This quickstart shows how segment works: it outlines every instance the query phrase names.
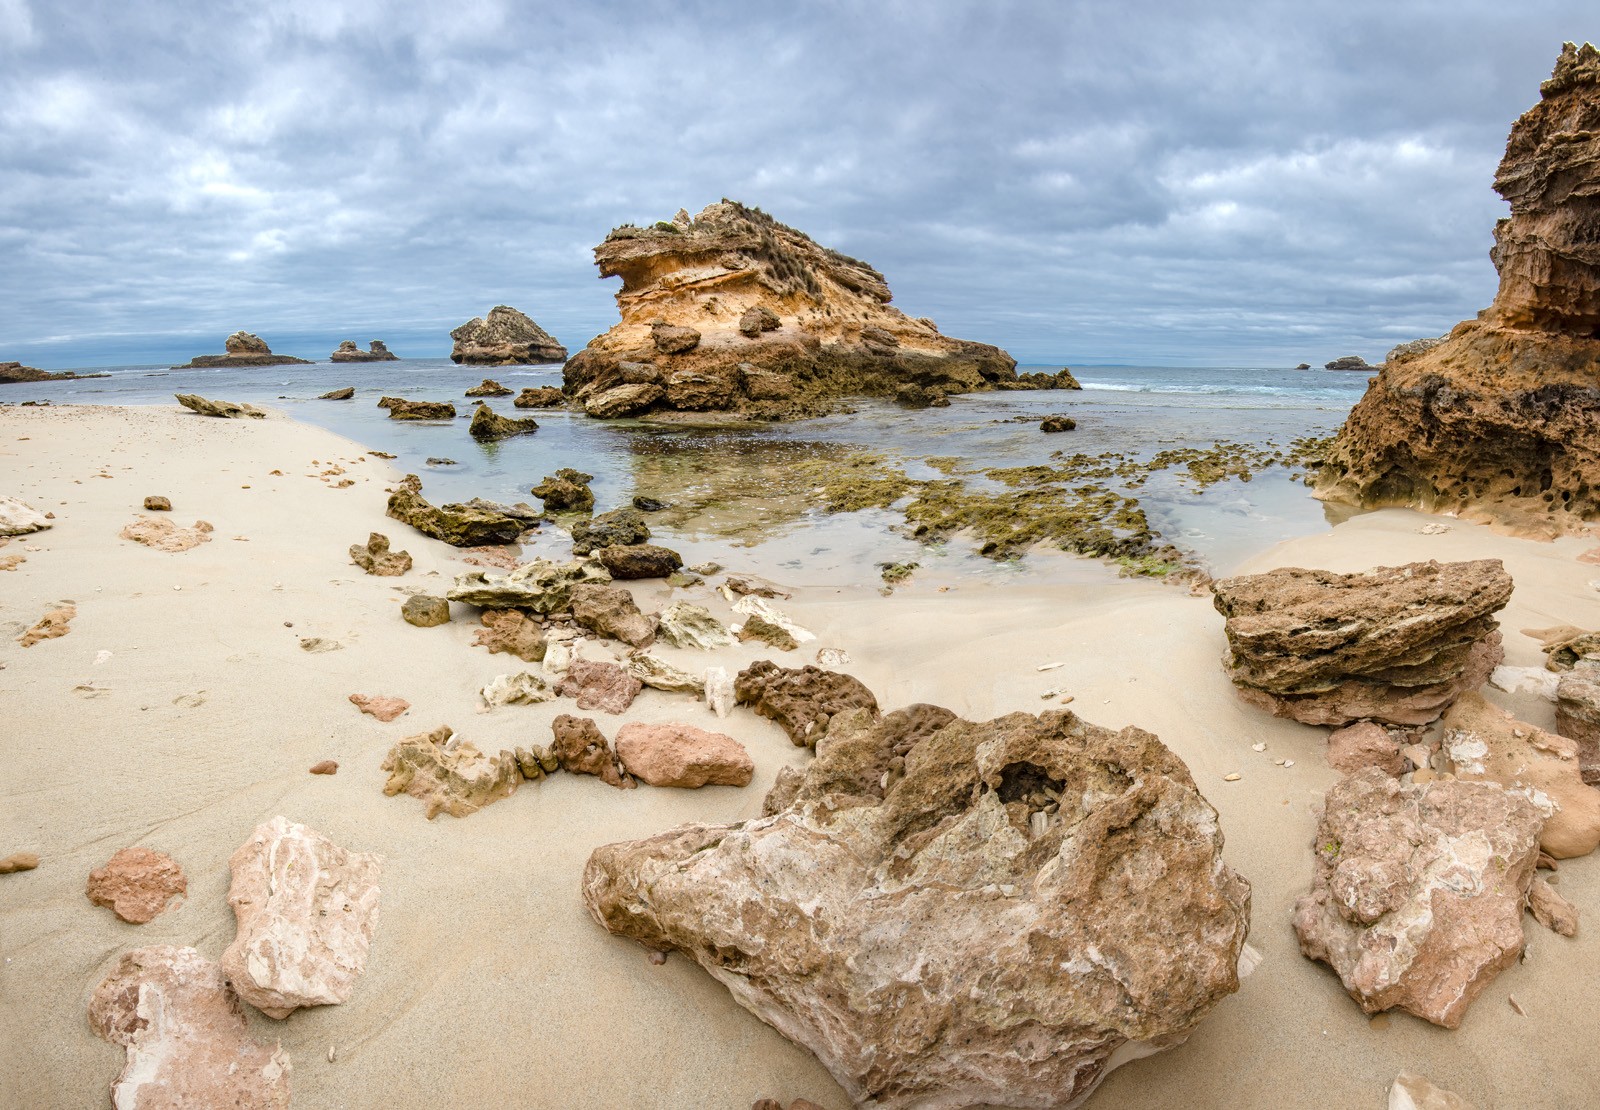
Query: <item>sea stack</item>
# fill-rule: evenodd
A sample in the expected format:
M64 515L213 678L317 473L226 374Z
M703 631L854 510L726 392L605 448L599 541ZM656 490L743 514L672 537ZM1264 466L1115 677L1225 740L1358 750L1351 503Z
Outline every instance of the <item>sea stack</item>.
M229 336L225 342L225 355L198 355L187 364L172 369L217 368L239 366L260 366L284 364L309 364L309 360L273 353L265 341L250 332L238 331Z
M567 360L568 350L528 316L510 306L500 305L492 309L486 318L475 318L450 332L454 344L451 357L456 364L492 366L559 363Z
M1415 342L1396 348L1338 435L1315 482L1321 499L1368 507L1402 506L1455 514L1525 535L1549 537L1579 530L1600 514L1600 154L1600 51L1567 43L1537 103L1513 125L1493 186L1510 203L1512 216L1497 223L1491 256L1501 280L1494 302L1475 319L1459 323L1443 340Z
M686 212L646 228L623 225L594 250L601 277L623 279L616 298L622 320L567 362L564 375L566 395L596 417L630 416L655 410L732 411L766 419L801 417L827 411L834 399L847 395L893 396L906 384L949 395L996 388L1035 388L1018 380L1013 357L995 346L944 337L929 319L914 319L890 306L891 294L883 275L865 263L824 247L758 209L724 199L690 218Z
M382 340L371 340L368 351L360 351L354 341L346 340L341 342L338 348L329 355L330 361L338 363L373 362L382 361L398 361L398 356L394 355Z

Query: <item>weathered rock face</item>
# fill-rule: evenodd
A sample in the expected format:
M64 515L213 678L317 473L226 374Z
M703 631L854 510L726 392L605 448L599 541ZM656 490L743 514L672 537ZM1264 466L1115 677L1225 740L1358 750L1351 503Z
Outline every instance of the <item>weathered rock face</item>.
M546 637L542 626L538 621L515 609L485 609L480 618L483 628L475 632L474 646L484 646L491 654L506 653L528 662L537 662L544 658L546 650Z
M1118 1062L1182 1042L1217 1001L1236 989L1249 916L1249 886L1223 863L1216 814L1196 790L1185 766L1153 736L1132 727L1113 734L1066 713L1017 714L981 724L952 720L908 748L903 776L886 788L862 766L886 764L898 737L893 714L880 723L861 710L842 714L781 812L737 825L687 825L646 840L604 846L591 855L583 880L584 901L601 926L656 950L680 950L725 984L740 1004L817 1054L856 1103L882 1108L1077 1105Z
M565 467L557 470L555 474L547 477L531 489L531 493L542 500L546 512L592 512L595 499L589 483L593 481L593 475Z
M1592 786L1600 786L1600 664L1584 663L1560 678L1557 687L1556 727L1562 735L1574 741L1578 746L1580 771L1584 782Z
M622 726L615 738L616 755L625 771L649 785L659 787L696 788L707 785L747 786L753 778L754 764L745 748L731 737L683 724L656 725L631 722Z
M513 399L513 405L518 408L537 408L560 407L564 405L566 400L565 395L560 388L551 386L544 387L526 387Z
M584 627L634 647L646 646L654 640L656 623L639 610L631 594L626 588L599 583L584 583L573 587L571 604L573 619Z
M426 803L426 817L431 820L442 811L461 818L514 793L521 781L517 760L512 752L502 751L493 756L485 755L469 742L458 739L447 725L399 741L387 755L380 769L391 772L383 790L388 797L404 791Z
M570 608L574 588L582 583L609 583L610 576L600 564L588 559L562 564L536 558L504 576L491 576L482 571L468 572L458 577L448 593L449 599L488 608L513 608L541 614L547 614Z
M309 360L272 353L266 342L251 333L240 331L232 334L225 341L225 354L195 356L188 365L172 367L176 369L232 367L241 366L260 366L286 364L309 364Z
M683 559L675 550L652 544L629 545L601 547L594 552L595 557L608 571L614 579L631 580L668 577L682 566Z
M1225 668L1243 699L1276 715L1312 724L1339 726L1365 719L1396 725L1418 725L1434 721L1462 691L1479 687L1504 656L1493 614L1508 602L1513 584L1498 559L1444 564L1430 561L1348 575L1293 567L1214 582L1214 606L1227 618Z
M52 527L52 522L39 510L14 497L0 497L0 536L12 536L29 534Z
M469 426L469 434L479 440L496 440L518 435L531 434L538 430L539 424L532 418L517 419L504 417L495 413L486 404L476 408Z
M465 547L514 543L530 525L526 520L506 514L499 510L454 503L435 507L421 496L422 483L418 476L409 473L387 501L387 516L408 524L424 534L458 547Z
M338 348L329 355L330 361L337 363L360 363L384 361L395 361L399 358L391 352L383 341L371 340L368 351L360 351L354 341L346 340L341 342Z
M1600 51L1566 45L1537 103L1514 124L1494 184L1513 212L1496 226L1492 256L1501 279L1496 299L1478 320L1461 323L1439 344L1421 349L1397 349L1342 428L1316 480L1317 495L1327 500L1374 507L1396 505L1457 514L1527 534L1552 535L1579 529L1600 514L1600 187Z
M479 385L468 389L463 393L467 397L490 397L509 396L514 392L494 379L484 378Z
M599 710L618 715L626 711L642 688L642 682L616 663L574 659L566 671L557 689L559 694L575 698L578 708L586 711Z
M235 419L248 417L259 419L264 418L264 412L250 405L224 401L215 401L191 394L176 394L175 399L184 407L201 415L214 417Z
M504 365L542 364L565 362L568 351L534 321L516 309L502 305L492 309L486 318L475 318L450 332L455 344L450 358L458 364L499 366Z
M626 776L611 747L592 719L562 714L552 721L553 743L550 750L561 768L570 773L595 775L613 787L622 788L634 786L633 781Z
M575 555L587 555L601 547L634 545L643 543L651 537L651 533L640 512L632 508L620 508L583 520L574 521L571 529Z
M147 848L135 846L118 850L105 865L90 872L86 889L87 897L96 905L110 907L122 920L135 924L146 924L165 910L170 899L186 893L186 878L180 866L170 856Z
M688 602L675 602L659 613L657 633L660 639L676 647L712 650L733 644L734 640L728 629L705 608Z
M905 383L956 394L995 388L1033 388L1016 377L1015 360L997 347L942 337L930 321L910 318L889 305L891 295L882 275L864 263L828 249L755 209L727 200L703 209L693 220L614 229L594 253L602 277L623 279L617 300L622 320L566 363L564 392L594 417L629 416L653 410L734 411L765 418L785 418L822 413L839 397L854 394L891 396Z
M373 532L365 545L351 545L349 552L351 560L369 574L377 576L401 576L412 568L413 560L407 551L390 551L390 540L383 534Z
M1489 782L1437 781L1421 786L1403 784L1373 768L1343 779L1329 791L1314 843L1315 865L1311 891L1296 902L1294 924L1304 956L1332 965L1351 995L1368 1014L1397 1007L1446 1028L1457 1028L1475 997L1500 971L1514 963L1523 948L1522 909L1534 876L1544 815L1532 801Z
M365 965L378 911L380 861L377 855L347 851L311 829L279 815L257 827L251 837L232 855L229 902L236 916L237 934L220 959L220 967L240 997L268 1015L280 1020L301 1007L336 1004L348 999Z
M239 1110L289 1110L291 1061L281 1048L269 1049L251 1039L238 999L219 968L190 947L152 946L125 952L105 980L93 991L88 1008L89 1025L100 1038L126 1047L127 1059L122 1072L110 1087L115 1110L179 1110L186 1107L227 1107Z
M1547 657L1545 667L1552 672L1569 672L1587 657L1600 662L1600 632L1588 631L1569 624L1542 629L1524 629L1523 633L1541 640L1541 650Z
M456 410L452 403L393 398L388 405L379 405L388 409L390 418L403 421L414 420L447 420L455 418Z
M876 716L878 707L875 697L860 681L851 676L808 665L795 669L780 667L768 660L758 660L736 676L735 693L738 704L751 706L756 713L781 725L796 746L816 747L827 733L832 717L846 710L863 709Z

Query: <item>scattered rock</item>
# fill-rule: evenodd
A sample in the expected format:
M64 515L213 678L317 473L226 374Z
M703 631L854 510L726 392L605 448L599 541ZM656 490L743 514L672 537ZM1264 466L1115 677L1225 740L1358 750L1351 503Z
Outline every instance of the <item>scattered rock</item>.
M684 693L699 697L705 694L705 680L682 670L652 654L636 651L628 657L624 664L625 669L645 686L672 693Z
M630 592L625 588L604 584L592 583L574 586L571 603L573 618L578 624L599 634L613 638L634 647L646 646L655 640L655 621L639 610Z
M658 638L674 647L712 650L733 644L734 640L727 628L703 607L686 602L675 602L659 614L657 628Z
M110 373L79 374L71 371L59 372L46 371L33 367L23 366L20 362L6 361L0 363L0 384L18 384L65 380L75 380L110 377ZM24 401L22 405L49 405L50 402Z
M538 621L515 609L485 609L479 618L484 627L475 633L474 646L484 646L491 654L506 653L528 662L537 662L545 658L546 638L543 628Z
M118 850L105 865L90 872L85 891L92 904L111 908L120 919L133 924L147 923L163 912L171 899L185 894L187 885L183 870L171 857L147 848L135 846Z
M815 634L793 622L790 618L753 593L740 598L734 606L736 612L746 615L747 619L740 633L740 640L759 639L780 650L792 650L802 643L816 640Z
M616 663L573 659L556 690L561 695L575 698L579 709L587 711L599 710L618 715L626 711L642 688L642 682Z
M1408 769L1408 760L1401 752L1401 743L1381 726L1369 721L1362 721L1335 730L1328 736L1327 761L1329 766L1344 774L1354 774L1368 767L1375 767L1391 776L1398 776Z
M1370 365L1360 356L1352 355L1337 358L1325 364L1324 369L1335 371L1374 371L1378 369Z
M258 419L266 417L264 412L250 405L224 401L213 401L193 394L176 394L175 399L184 407L204 416L235 419L248 417Z
M707 706L720 718L726 718L735 704L735 688L733 679L723 667L711 667L706 670L704 695Z
M228 899L236 918L237 933L218 963L239 996L272 1018L282 1019L301 1007L338 1004L348 999L365 965L378 911L380 860L375 854L347 851L308 827L278 816L260 825L229 860L232 878Z
M190 363L172 369L215 368L293 364L310 364L309 360L272 353L267 343L253 333L239 331L230 335L225 341L225 354L195 356Z
M635 785L632 779L626 775L610 746L592 719L575 717L563 714L555 718L552 724L554 739L551 752L563 770L572 773L596 775L612 787L627 788Z
M137 542L153 549L166 552L179 552L186 551L210 541L213 528L207 521L196 521L191 528L180 527L169 519L141 517L125 526L120 533L121 538Z
M339 389L333 390L319 396L318 399L337 400L349 400L353 398L354 394L354 387L344 387Z
M567 360L567 350L534 321L516 309L502 305L491 309L486 318L475 318L453 330L450 334L454 342L451 358L457 364L496 366L559 363Z
M343 649L343 645L337 641L321 637L304 637L299 640L301 649L307 653L316 654L324 653Z
M0 859L0 875L32 870L39 866L40 858L36 853L25 851L20 851Z
M390 352L383 340L370 340L368 351L362 352L352 340L344 340L330 356L330 361L337 363L360 363L384 361L397 361L399 357Z
M418 627L432 627L448 623L450 619L449 603L445 598L424 594L415 594L408 598L402 608L402 617L408 623Z
M754 595L762 598L787 600L792 598L792 592L786 588L759 576L748 574L729 574L723 584L730 593L737 595Z
M758 660L738 674L734 686L737 704L751 706L758 715L777 721L796 746L815 747L826 734L832 716L849 709L864 709L875 716L879 710L876 699L860 681L851 676L806 665L800 668L782 668L768 660Z
M665 578L677 571L682 564L682 558L677 552L665 547L646 543L636 545L600 547L594 551L594 556L608 571L615 580L634 580L652 578Z
M422 483L418 476L409 473L388 500L387 515L408 524L424 534L458 547L511 544L529 527L527 522L497 509L489 509L460 504L432 505L421 496Z
M1539 840L1541 849L1556 860L1586 855L1600 845L1600 791L1583 783L1576 742L1512 718L1474 691L1463 694L1442 718L1443 750L1457 779L1494 782L1530 799L1544 813L1545 821Z
M565 395L559 387L525 387L512 402L515 408L545 408L560 407L565 404Z
M410 703L399 697L357 694L350 694L348 700L363 713L371 716L384 723L391 722L410 709Z
M502 417L495 413L486 405L482 405L474 412L469 428L469 434L479 440L496 440L513 436L531 434L537 431L539 426L533 418L517 419Z
M1213 582L1214 606L1227 618L1224 666L1243 699L1278 716L1335 727L1364 719L1401 726L1426 724L1437 718L1462 691L1479 688L1504 655L1494 615L1510 598L1512 583L1498 559L1453 563L1425 562L1349 575L1293 567Z
M456 415L456 408L452 403L401 399L395 397L387 406L390 419L409 421L444 420L453 419Z
M329 759L320 761L309 768L309 773L315 775L332 775L337 773L339 765L337 761Z
M492 577L481 571L468 572L458 577L446 595L452 600L489 608L514 608L542 614L558 612L571 607L574 588L582 584L609 583L610 575L599 563L588 559L562 564L536 558L502 577Z
M145 511L171 511L172 505L169 498L159 495L151 495L144 498L143 507Z
M641 781L656 787L694 788L709 785L747 786L753 778L754 764L745 748L731 737L683 724L650 724L631 722L622 726L615 738L616 756L624 770Z
M1056 433L1076 430L1076 422L1073 418L1063 415L1055 414L1046 416L1040 423L1040 431L1046 433Z
M441 726L431 731L400 740L389 752L380 769L391 772L383 790L387 797L404 792L425 802L427 818L431 820L443 811L459 819L514 793L521 780L515 754L504 751L488 757L469 742L456 738L449 726Z
M495 380L486 378L478 386L467 389L464 395L468 397L498 397L511 395L513 391L505 387Z
M1528 895L1528 909L1540 924L1563 936L1572 937L1577 934L1579 917L1577 908L1564 898L1543 877L1535 877Z
M635 495L631 500L632 506L642 512L658 512L667 508L667 504L655 498L644 495Z
M78 614L75 605L68 603L48 611L32 626L25 631L18 641L22 647L26 648L48 639L58 638L70 632L69 622Z
M289 1110L291 1061L281 1047L268 1048L252 1040L238 998L218 968L192 948L158 945L125 952L90 997L88 1023L98 1037L126 1048L126 1065L111 1086L112 1105L120 1110L159 1110L182 1107L227 1107L239 1110Z
M50 520L42 513L18 499L10 497L0 497L0 536L12 536L28 534L52 527Z
M1473 1000L1498 972L1514 963L1523 948L1521 913L1534 874L1543 815L1534 803L1491 782L1437 781L1410 786L1370 769L1343 779L1329 791L1314 843L1315 867L1311 891L1296 902L1294 924L1304 956L1331 964L1352 997L1370 1014L1397 1006L1444 1028L1457 1028Z
M1552 672L1564 672L1572 670L1578 663L1586 658L1593 658L1600 662L1600 632L1591 632L1568 624L1544 629L1524 629L1523 634L1541 640L1541 650L1546 656L1546 668Z
M1180 760L1148 732L1102 730L1065 712L1017 714L981 724L955 720L915 743L904 758L905 776L886 789L859 768L881 763L895 725L861 709L841 715L777 814L735 825L685 825L646 840L604 846L589 857L582 897L597 923L654 951L679 951L731 987L736 1001L818 1055L855 1103L897 1110L920 1106L1063 1106L1079 1104L1115 1064L1183 1041L1217 1002L1237 989L1249 918L1249 885L1224 864L1217 818Z
M1423 1077L1407 1072L1400 1072L1389 1091L1387 1110L1474 1110L1473 1106L1452 1092L1433 1084Z
M584 520L576 520L571 527L575 555L583 556L603 547L641 544L650 539L651 532L638 511L630 507L615 510Z
M566 467L559 469L531 489L531 493L542 500L545 512L591 512L594 505L594 496L589 486L594 476Z
M1559 678L1556 690L1556 726L1561 735L1571 739L1578 745L1580 770L1584 782L1591 786L1600 786L1600 665L1586 663Z
M411 570L413 564L411 556L405 551L391 552L388 536L374 532L369 534L367 545L352 545L349 549L350 560L368 573L377 576L400 576Z
M521 704L526 705L536 704L555 699L556 694L542 678L527 672L499 675L480 690L480 696L486 706L495 707Z

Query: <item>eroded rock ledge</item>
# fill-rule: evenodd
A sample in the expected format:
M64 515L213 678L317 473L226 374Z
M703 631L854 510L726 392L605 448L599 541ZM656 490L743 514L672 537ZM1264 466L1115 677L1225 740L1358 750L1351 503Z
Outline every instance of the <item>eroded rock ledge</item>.
M833 399L847 395L894 396L903 385L950 395L997 388L1039 388L1039 382L1018 380L1014 359L996 346L943 337L931 320L911 318L890 306L891 294L883 275L867 264L820 245L761 211L726 199L690 218L686 212L645 229L626 225L613 230L594 252L601 276L623 279L616 297L622 320L566 363L565 393L593 416L608 418L665 410L735 412L766 419L792 418L824 412Z
M1493 305L1440 340L1397 346L1339 434L1315 483L1318 497L1368 507L1401 506L1457 514L1522 534L1548 537L1579 529L1600 515L1600 50L1566 44L1539 102L1515 122L1493 186L1511 204L1512 216L1497 223L1491 257L1501 278Z

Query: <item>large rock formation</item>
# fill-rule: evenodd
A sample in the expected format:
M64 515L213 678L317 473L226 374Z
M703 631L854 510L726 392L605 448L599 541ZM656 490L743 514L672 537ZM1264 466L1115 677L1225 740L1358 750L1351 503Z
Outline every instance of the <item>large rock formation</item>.
M225 342L225 354L196 356L187 364L172 369L209 368L222 368L244 366L260 366L286 364L309 364L309 360L272 353L265 341L250 332L238 331L229 336Z
M109 373L79 374L73 371L51 372L32 367L25 366L18 362L0 362L0 385L31 383L64 380L76 380L88 378L102 378L109 377Z
M1423 786L1403 784L1375 768L1344 778L1329 791L1314 843L1315 867L1311 891L1296 902L1294 924L1304 956L1331 964L1352 997L1370 1014L1396 1006L1445 1028L1457 1028L1475 997L1502 970L1514 963L1523 948L1522 912L1534 875L1543 815L1532 800L1489 782L1436 781Z
M1600 515L1600 54L1589 44L1577 49L1568 43L1538 103L1515 123L1494 183L1513 211L1496 226L1492 258L1501 278L1495 301L1475 320L1460 323L1442 342L1397 347L1336 438L1316 480L1317 495L1327 500L1371 507L1406 506L1453 513L1527 534L1548 536L1573 531Z
M1310 724L1341 726L1361 719L1408 727L1433 722L1463 691L1480 687L1504 655L1494 614L1509 601L1513 583L1498 559L1453 563L1416 563L1347 575L1292 567L1214 582L1214 605L1226 617L1224 665L1241 698L1274 714Z
M457 364L498 366L503 365L544 364L564 362L568 354L566 348L530 318L516 309L503 305L493 308L486 318L475 318L450 332L454 343L451 358Z
M682 952L727 986L740 1004L817 1054L856 1103L876 1107L1075 1107L1117 1064L1182 1042L1217 1002L1236 989L1249 918L1249 885L1224 864L1216 812L1197 791L1185 765L1154 736L1132 727L1113 733L1064 712L1017 714L980 724L952 719L908 748L903 776L888 783L878 772L902 731L894 713L880 723L867 711L841 714L781 810L737 825L689 824L645 840L598 848L584 870L583 897L596 922L653 950Z
M227 1107L236 1110L289 1110L291 1061L280 1047L269 1048L252 1040L238 998L218 967L192 948L160 945L126 951L89 999L89 1027L104 1040L126 1047L126 1065L110 1087L114 1110L175 1110L186 1107Z
M220 959L221 968L240 997L268 1015L281 1020L300 1007L342 1003L349 997L365 965L378 912L380 859L374 854L347 851L308 827L278 816L260 825L230 859L231 881L228 899L236 918L237 934Z
M354 341L346 340L341 342L338 348L329 355L330 361L338 363L373 362L382 361L397 361L398 357L391 352L382 340L372 340L368 351L359 350Z
M622 278L617 300L622 320L571 359L564 370L565 393L594 417L630 416L653 410L734 411L764 418L786 418L824 412L836 397L853 394L892 396L906 383L954 394L997 388L1035 388L1017 378L1014 359L994 346L943 337L929 320L910 318L889 305L891 294L882 275L863 262L828 249L758 210L724 199L690 219L686 213L644 229L626 225L613 230L594 252L601 276Z

